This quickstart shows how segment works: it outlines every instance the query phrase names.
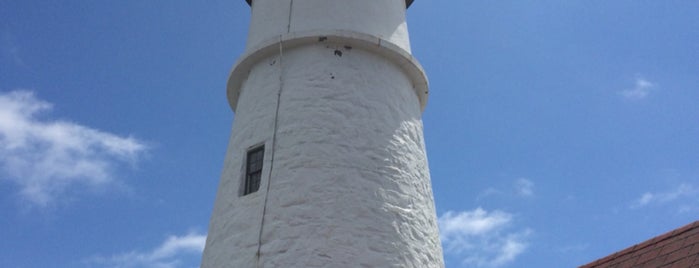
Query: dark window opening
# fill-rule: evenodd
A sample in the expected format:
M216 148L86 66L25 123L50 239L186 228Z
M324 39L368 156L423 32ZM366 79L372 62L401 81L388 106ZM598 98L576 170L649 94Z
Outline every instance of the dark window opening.
M259 146L248 151L247 154L245 177L245 182L243 195L247 195L258 191L261 183L262 167L264 155L264 146Z

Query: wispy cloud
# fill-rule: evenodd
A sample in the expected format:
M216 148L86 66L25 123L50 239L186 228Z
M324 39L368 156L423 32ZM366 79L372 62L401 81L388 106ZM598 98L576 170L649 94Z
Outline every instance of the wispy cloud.
M463 264L472 267L499 267L512 262L528 248L528 240L531 230L527 228L516 231L511 231L513 219L513 215L505 212L496 210L488 212L480 207L470 211L455 212L449 211L439 217L440 236L445 253L461 260Z
M481 192L477 195L476 200L480 200L493 196L497 196L502 195L505 193L504 192L495 188L491 187L489 187Z
M145 251L133 251L126 253L119 254L108 257L100 256L92 257L82 262L89 267L118 268L168 268L191 267L198 267L198 263L205 244L206 238L206 234L190 233L183 236L170 236L158 246L153 249Z
M534 184L532 181L525 178L519 178L515 183L515 191L517 195L524 197L530 197L534 196Z
M642 77L638 76L635 81L634 87L620 91L621 96L628 100L637 100L644 99L648 97L651 91L656 85L653 83Z
M0 92L0 180L9 181L19 186L19 195L34 205L45 207L55 199L67 193L69 189L88 189L107 185L115 180L114 175L117 165L121 163L133 163L148 149L144 143L132 137L122 137L70 122L58 120L43 120L39 117L53 109L50 103L37 99L32 91L19 90L4 93Z
M631 208L636 209L653 205L658 205L670 203L679 203L680 211L687 210L695 204L698 196L699 198L699 188L696 187L690 184L683 183L668 191L660 192L646 192L644 193L632 203Z
M535 197L535 186L534 182L528 179L524 178L519 178L512 183L512 188L506 187L501 187L501 189L490 187L481 192L477 195L476 200L481 200L489 197L498 196L515 196L524 198Z

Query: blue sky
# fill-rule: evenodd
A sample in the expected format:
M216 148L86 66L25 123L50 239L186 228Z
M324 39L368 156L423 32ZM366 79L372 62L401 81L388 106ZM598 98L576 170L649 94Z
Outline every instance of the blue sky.
M408 12L413 52L429 74L431 94L424 116L425 136L447 267L574 267L699 219L699 17L699 1L416 1ZM197 267L234 116L225 100L225 86L229 70L244 48L250 12L244 1L216 0L197 3L190 1L0 1L0 233L0 267Z

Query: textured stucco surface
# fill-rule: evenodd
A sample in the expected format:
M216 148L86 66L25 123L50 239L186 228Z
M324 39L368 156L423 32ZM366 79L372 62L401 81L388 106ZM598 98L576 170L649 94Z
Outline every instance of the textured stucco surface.
M409 79L400 68L376 55L361 50L345 48L343 44L319 43L311 46L300 47L266 59L254 66L247 81L243 84L228 152L212 219L202 267L255 267L259 232L267 184L271 182L261 239L260 264L265 267L443 267L429 176L423 141L420 105ZM240 196L245 150L260 143L267 143L262 185L259 192L246 196ZM272 143L277 102L279 106L276 145ZM276 99L281 87L281 97Z
M408 53L410 48L405 21L405 2L401 0L255 0L246 54L233 71L229 85L229 96L236 113L202 262L202 268L241 267L444 267L422 132L421 107L426 99L426 82L421 69ZM241 197L246 150L262 144L266 145L260 191Z

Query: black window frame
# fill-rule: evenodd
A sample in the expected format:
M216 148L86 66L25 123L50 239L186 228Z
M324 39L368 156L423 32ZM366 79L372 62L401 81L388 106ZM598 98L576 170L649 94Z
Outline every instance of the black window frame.
M245 175L244 186L242 195L245 196L254 193L258 191L261 184L262 173L264 158L265 148L264 144L253 148L252 148L247 151L245 163Z

